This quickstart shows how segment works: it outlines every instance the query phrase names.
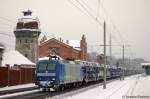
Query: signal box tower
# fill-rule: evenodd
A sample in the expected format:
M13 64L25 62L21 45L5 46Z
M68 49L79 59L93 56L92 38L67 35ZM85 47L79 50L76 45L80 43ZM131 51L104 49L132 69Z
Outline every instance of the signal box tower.
M16 44L15 49L18 51L30 60L35 63L37 62L38 58L38 38L41 32L40 27L39 21L38 18L32 18L32 12L29 10L25 11L23 11L23 17L18 19L17 25L16 26L14 30L14 32L16 39Z

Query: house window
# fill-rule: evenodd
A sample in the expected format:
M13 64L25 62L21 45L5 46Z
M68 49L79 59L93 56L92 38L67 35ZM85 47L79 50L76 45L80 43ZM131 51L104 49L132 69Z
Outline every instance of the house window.
M24 54L26 55L24 56L28 58L28 54Z
M33 43L33 40L31 40L31 43Z

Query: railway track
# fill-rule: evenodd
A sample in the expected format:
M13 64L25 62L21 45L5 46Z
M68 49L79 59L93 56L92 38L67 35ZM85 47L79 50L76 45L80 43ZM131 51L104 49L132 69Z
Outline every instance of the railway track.
M23 94L22 95L20 91L19 93L21 94L17 95L8 94L8 97L1 97L0 95L0 99L46 99L44 98L49 99L62 99L60 98L71 96L77 94L81 92L83 92L90 89L94 88L103 84L102 80L101 82L95 82L87 84L87 85L76 87L65 89L64 91L54 92L43 92L40 90L35 90L28 92L30 91L28 91ZM106 83L109 83L115 80L113 79L114 80L110 80Z
M0 91L0 97L1 95L12 94L14 93L27 91L38 89L38 86L34 86L32 87L22 88L18 89L14 89L8 90Z

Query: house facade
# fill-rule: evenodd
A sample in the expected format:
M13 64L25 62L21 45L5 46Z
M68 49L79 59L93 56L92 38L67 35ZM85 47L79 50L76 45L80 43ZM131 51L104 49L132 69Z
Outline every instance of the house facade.
M52 51L56 53L54 54L56 54L63 58L64 59L79 60L87 60L87 46L86 39L85 35L82 35L81 40L62 40L61 38L59 39L52 38L47 40L45 37L40 41L39 50L39 57L43 57L48 56L48 54Z

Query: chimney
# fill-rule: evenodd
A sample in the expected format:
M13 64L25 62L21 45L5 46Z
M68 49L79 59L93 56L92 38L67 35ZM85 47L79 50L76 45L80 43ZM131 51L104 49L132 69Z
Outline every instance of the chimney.
M4 47L1 43L0 46L0 67L2 64L2 62L4 50Z
M59 38L60 42L62 41L61 37Z
M24 16L31 16L32 15L32 11L30 10L26 10L28 11L24 11L22 12Z
M66 40L66 44L69 44L69 40Z

